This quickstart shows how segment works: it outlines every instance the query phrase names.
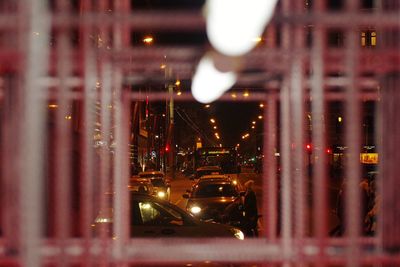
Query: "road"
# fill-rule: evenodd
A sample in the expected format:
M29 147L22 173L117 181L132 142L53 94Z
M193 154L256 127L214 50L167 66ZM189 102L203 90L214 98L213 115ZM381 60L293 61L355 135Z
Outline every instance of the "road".
M182 197L185 192L191 188L193 181L187 177L180 173L177 173L175 177L171 181L171 197L170 201L181 208L185 209L187 200ZM247 181L251 179L255 181L254 187L253 187L257 197L259 208L260 213L261 211L261 204L263 200L262 183L262 175L256 173L251 169L247 169L243 168L241 173L236 176L239 181L243 184ZM332 229L338 224L338 220L336 216L333 211L335 207L337 195L339 189L338 182L332 181L328 187L328 200L329 204L328 219L328 229ZM311 207L308 207L309 220L310 222L315 221L312 217ZM261 218L259 227L261 232L263 231L263 224ZM312 231L312 227L310 223L309 228L310 234ZM311 198L311 193L309 193L309 198ZM264 213L262 217L265 217Z

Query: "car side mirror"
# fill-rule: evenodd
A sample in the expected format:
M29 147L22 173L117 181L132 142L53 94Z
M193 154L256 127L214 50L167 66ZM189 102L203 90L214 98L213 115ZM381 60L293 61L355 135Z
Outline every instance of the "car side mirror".
M183 198L188 199L189 198L189 194L188 193L184 193L182 196Z

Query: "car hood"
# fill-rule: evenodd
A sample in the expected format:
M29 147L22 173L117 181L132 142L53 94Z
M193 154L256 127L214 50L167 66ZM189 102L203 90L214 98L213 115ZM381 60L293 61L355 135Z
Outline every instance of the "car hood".
M234 202L235 198L233 197L216 197L214 198L192 198L188 200L187 205L187 209L190 213L190 208L194 206L200 207L201 208L201 212L199 213L194 216L203 220L207 220L211 219L218 222L223 214L226 207L233 202Z
M216 207L224 208L235 200L235 198L233 197L212 197L208 198L190 198L188 201L188 206L191 205L197 204L198 205L201 207L209 206Z

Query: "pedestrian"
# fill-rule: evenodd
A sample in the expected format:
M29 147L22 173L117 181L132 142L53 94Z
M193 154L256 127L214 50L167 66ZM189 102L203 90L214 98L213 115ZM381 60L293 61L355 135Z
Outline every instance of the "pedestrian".
M244 199L244 216L246 224L246 235L251 237L256 236L258 236L257 224L258 220L258 216L257 201L255 192L253 190L254 181L253 180L249 180L244 184L246 188L246 191Z
M222 218L222 222L225 223L241 228L244 227L244 195L239 195L236 199L225 208L223 214Z
M349 196L348 196L346 191L347 189L347 181L345 180L342 185L338 195L336 211L339 221L339 225L334 228L334 229L330 231L330 236L343 236L345 233L346 220L345 217L346 213L345 209L346 207L346 202ZM368 208L369 198L369 185L367 179L363 179L358 185L360 197L357 208L360 210L360 217L359 221L361 230L363 235L367 234L366 233L366 229L365 220L369 210Z

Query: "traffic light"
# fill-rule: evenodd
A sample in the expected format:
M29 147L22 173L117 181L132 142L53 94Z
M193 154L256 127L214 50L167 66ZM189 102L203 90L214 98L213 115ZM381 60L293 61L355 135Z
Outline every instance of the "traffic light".
M168 144L167 143L165 147L165 151L167 154L170 150L170 145Z
M306 144L306 150L309 152L311 152L312 148L311 144Z

